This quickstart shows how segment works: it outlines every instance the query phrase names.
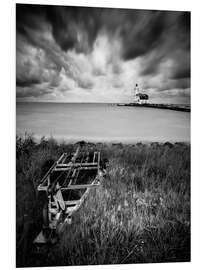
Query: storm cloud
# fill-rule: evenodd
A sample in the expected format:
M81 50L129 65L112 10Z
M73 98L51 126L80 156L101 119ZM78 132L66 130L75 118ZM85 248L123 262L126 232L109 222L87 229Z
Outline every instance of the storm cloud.
M126 101L130 98L132 88L137 81L152 97L160 95L163 99L165 90L174 99L174 90L177 96L185 96L190 97L190 13L177 11L159 11L79 7L16 4L16 76L17 98L21 100L25 98L35 100L78 101L99 101L103 102Z

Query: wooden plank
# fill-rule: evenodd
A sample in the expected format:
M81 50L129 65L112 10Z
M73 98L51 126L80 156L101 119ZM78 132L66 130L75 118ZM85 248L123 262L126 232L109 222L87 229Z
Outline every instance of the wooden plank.
M76 170L87 170L98 169L98 167L96 166L91 166L93 167L87 166L89 167L77 167ZM54 171L68 171L72 168L69 167L65 168L66 167L62 168L55 168ZM75 168L74 165L73 167Z
M73 167L87 166L85 167L90 166L96 166L99 164L97 162L93 162L91 163L78 163L70 164L72 163L68 164L70 163L66 164L57 164L57 167L56 168L72 167L75 166Z
M89 184L75 185L70 185L65 188L61 188L62 191L67 190L74 190L79 189L92 188L97 187L101 184L100 183L98 184Z
M100 167L100 152L98 152L98 161L97 159L98 167L98 171Z
M69 183L70 186L75 176L77 170L75 169L74 169Z
M48 175L47 180L47 184L49 187L50 183L50 175Z
M54 196L56 197L56 198L62 210L65 210L65 204L61 190L60 188Z
M82 167L77 169L80 170L91 170L95 169L96 171L97 167L98 166L93 166L91 167Z
M39 191L47 191L48 186L43 186L40 184L37 189Z
M80 150L80 148L82 147L78 146L75 153L72 158L71 161L73 163L74 163L79 154Z
M93 161L93 163L95 163L95 159L96 159L97 152L94 152Z
M78 207L76 204L75 206L71 206L66 209L66 214L71 215L72 215L72 213L76 211L78 208Z
M65 201L66 206L70 205L74 205L75 203L75 205L81 202L79 201L81 200L72 200L68 201Z

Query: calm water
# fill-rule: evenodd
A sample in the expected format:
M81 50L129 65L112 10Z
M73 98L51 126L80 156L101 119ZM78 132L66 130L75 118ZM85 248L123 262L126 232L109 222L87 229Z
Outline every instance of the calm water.
M113 106L110 104L74 104L52 103L17 103L16 130L18 134L25 134L25 132L33 133L36 137L47 136L52 136L58 139L63 139L71 141L85 140L94 141L117 141L126 142L149 141L190 141L190 113L167 110L148 108L125 107Z

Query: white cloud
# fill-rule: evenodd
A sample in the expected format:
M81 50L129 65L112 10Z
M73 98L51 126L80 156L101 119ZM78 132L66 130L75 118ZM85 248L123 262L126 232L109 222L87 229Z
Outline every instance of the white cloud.
M17 79L26 80L30 79L30 83L35 83L35 86L18 87L17 92L17 96L21 99L41 101L41 100L71 102L131 102L132 93L135 83L140 84L150 96L151 100L158 100L160 97L164 103L164 98L176 98L176 96L188 97L191 89L185 90L176 88L176 81L169 79L174 62L171 58L160 62L159 67L161 71L153 74L141 75L144 65L146 69L147 62L151 63L154 56L154 52L145 56L139 57L125 62L121 57L122 46L118 36L110 37L104 31L99 34L94 43L93 50L86 53L78 52L74 49L68 51L67 53L61 50L52 37L51 32L46 30L45 32L38 32L38 36L33 34L33 42L39 46L37 47L29 45L22 39L18 37L17 50ZM179 84L184 86L187 82L179 80ZM174 91L166 87L174 86ZM37 83L37 78L39 81L39 86Z

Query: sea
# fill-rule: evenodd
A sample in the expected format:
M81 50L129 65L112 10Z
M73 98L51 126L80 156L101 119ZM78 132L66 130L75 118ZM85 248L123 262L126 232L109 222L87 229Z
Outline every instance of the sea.
M22 136L26 134L32 134L37 140L44 136L48 138L52 137L59 141L74 142L82 140L90 142L120 142L124 143L149 142L190 142L190 112L175 111L164 109L137 107L118 106L115 104L91 103L61 103L29 102L17 102L16 107L16 134Z

